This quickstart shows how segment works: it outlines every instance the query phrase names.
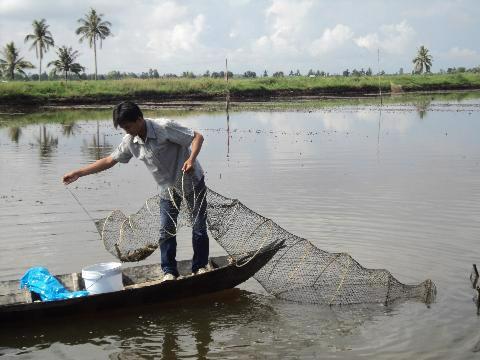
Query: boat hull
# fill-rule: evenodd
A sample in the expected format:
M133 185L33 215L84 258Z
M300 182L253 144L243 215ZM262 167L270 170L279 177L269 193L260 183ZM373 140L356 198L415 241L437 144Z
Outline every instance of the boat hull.
M176 280L160 282L152 280L141 283L128 284L135 273L141 273L142 269L148 267L148 271L159 271L159 265L150 265L134 267L124 271L124 284L126 285L124 290L64 300L45 302L41 301L9 304L0 306L0 322L13 321L17 322L30 321L36 321L46 318L51 318L99 312L105 312L118 308L169 302L211 293L233 288L250 278L272 258L282 245L269 246L269 248L242 262L229 263L227 257L218 257L210 259L215 269L199 275L189 276ZM188 268L189 261L179 262L179 267Z

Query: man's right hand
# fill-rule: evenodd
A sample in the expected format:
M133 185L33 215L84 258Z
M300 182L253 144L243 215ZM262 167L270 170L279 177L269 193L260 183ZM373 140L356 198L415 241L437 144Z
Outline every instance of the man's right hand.
M68 173L63 176L63 182L66 186L67 185L77 180L80 176L78 172L79 171L73 171L69 173Z

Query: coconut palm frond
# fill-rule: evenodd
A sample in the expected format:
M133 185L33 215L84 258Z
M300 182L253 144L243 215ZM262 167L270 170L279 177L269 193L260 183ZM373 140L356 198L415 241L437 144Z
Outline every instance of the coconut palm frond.
M25 74L24 69L31 69L35 67L34 65L27 61L22 57L19 56L19 52L15 46L14 42L11 42L6 44L6 45L0 52L4 59L0 59L0 66L7 74L10 79L14 80L15 72Z
M78 63L73 63L75 64L72 64L71 68L71 72L72 72L78 75L79 74L85 70L85 68Z
M18 62L17 65L19 68L20 69L31 69L36 67L30 62L25 60L24 61L22 57Z

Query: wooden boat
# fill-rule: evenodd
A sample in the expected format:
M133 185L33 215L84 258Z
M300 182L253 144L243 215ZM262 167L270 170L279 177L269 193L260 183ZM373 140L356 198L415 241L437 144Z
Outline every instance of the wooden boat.
M20 289L18 280L0 282L0 322L9 321L33 321L41 319L58 317L75 314L82 314L100 311L104 312L111 309L174 301L181 299L210 293L232 288L249 279L269 261L283 245L283 241L272 244L257 251L240 256L235 260L227 256L214 257L209 260L213 270L197 275L189 275L191 267L191 261L187 260L178 262L178 270L184 277L177 280L161 282L162 272L160 264L142 265L122 269L124 289L119 291L63 300L42 302L36 294L24 289ZM72 291L84 289L84 283L80 272L55 276L68 289Z
M470 276L471 285L474 292L473 300L476 306L477 311L477 315L480 315L480 275L476 264L473 264L473 267Z

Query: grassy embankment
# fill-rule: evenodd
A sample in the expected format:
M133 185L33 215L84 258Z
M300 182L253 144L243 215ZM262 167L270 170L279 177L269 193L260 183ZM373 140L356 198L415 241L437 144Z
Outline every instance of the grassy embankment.
M178 101L211 100L221 100L225 95L226 85L224 79L198 78L192 79L175 78L171 79L136 79L89 81L68 81L16 82L0 83L0 102L5 105L28 104L43 104L47 102L51 104L83 104L106 103L130 98L142 101L156 101L174 100ZM380 87L383 93L397 92L480 89L480 74L463 73L447 75L393 75L365 77L299 77L240 79L229 79L229 88L232 100L267 100L273 98L291 98L305 96L343 96L377 94Z

